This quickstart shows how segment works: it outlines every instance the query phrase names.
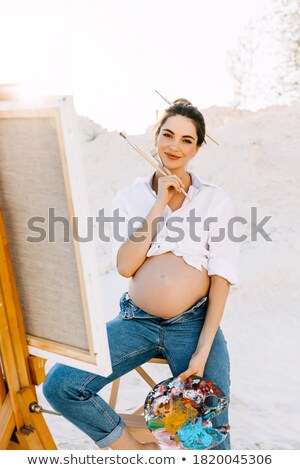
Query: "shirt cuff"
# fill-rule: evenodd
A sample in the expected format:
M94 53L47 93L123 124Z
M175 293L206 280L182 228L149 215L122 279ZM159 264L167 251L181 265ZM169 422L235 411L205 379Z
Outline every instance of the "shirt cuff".
M230 263L225 260L221 259L217 259L211 258L208 262L208 274L209 276L216 275L220 276L226 279L231 285L235 285L238 284L238 279L236 266L234 264Z

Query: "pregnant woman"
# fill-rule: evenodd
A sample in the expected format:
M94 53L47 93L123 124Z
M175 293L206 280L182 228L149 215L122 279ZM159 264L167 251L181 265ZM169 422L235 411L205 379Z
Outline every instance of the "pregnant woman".
M138 442L129 432L121 418L97 393L107 384L154 357L161 356L166 357L173 375L184 380L194 374L210 380L222 389L229 401L230 372L228 352L223 334L219 326L231 285L237 282L236 270L239 245L231 239L229 229L234 212L231 201L223 189L203 182L194 172L187 170L187 165L197 154L205 138L205 122L200 111L185 99L179 99L170 105L156 126L155 143L162 165L172 173L164 177L157 169L147 176L135 179L131 185L120 190L113 199L113 213L122 218L118 228L118 236L113 239L112 254L113 261L120 275L130 279L128 289L120 298L120 314L107 324L107 329L113 372L108 378L59 364L52 368L44 385L44 394L52 406L70 421L91 437L100 448L109 447L113 449L159 449L158 444ZM228 425L228 413L226 412L212 420L214 426ZM216 449L230 449L230 434ZM187 192L188 198L181 191L181 187Z

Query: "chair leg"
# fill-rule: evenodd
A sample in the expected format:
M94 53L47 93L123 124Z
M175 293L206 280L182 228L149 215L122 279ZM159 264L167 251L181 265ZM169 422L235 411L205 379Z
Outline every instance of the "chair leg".
M110 395L109 404L114 410L116 407L117 400L119 387L120 385L120 378L117 379L112 382L112 387Z
M137 367L136 370L139 374L147 383L151 388L154 388L156 384L153 380L142 367Z

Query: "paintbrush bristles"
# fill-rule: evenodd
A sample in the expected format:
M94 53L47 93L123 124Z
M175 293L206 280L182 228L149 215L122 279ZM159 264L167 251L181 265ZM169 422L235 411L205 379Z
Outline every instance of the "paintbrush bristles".
M126 135L125 134L122 130L120 133L119 131L119 135L126 139Z

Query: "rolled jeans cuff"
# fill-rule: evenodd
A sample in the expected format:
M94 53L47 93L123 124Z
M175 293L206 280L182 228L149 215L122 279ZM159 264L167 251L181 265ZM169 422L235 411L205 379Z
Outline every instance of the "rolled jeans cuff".
M113 431L105 437L97 441L95 441L95 443L99 448L103 448L107 447L121 437L126 426L125 422L120 418L120 422L119 423Z

